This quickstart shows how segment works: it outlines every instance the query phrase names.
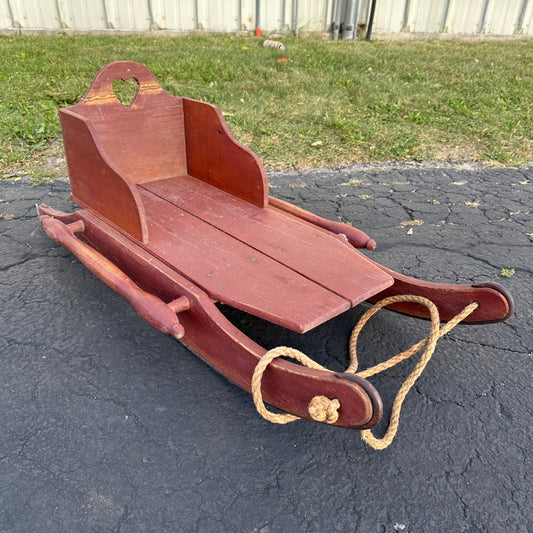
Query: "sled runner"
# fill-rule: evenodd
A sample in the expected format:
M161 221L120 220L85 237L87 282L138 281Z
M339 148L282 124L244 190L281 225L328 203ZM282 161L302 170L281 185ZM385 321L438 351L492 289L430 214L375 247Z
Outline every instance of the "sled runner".
M73 200L83 208L69 215L42 205L37 208L44 230L54 240L70 249L87 268L130 302L142 317L162 332L169 333L236 384L253 394L260 413L282 423L299 416L341 427L366 430L377 424L382 416L381 398L362 372L357 374L355 356L349 373L332 373L294 350L266 351L229 322L217 308L217 301L297 332L304 333L368 299L399 312L432 320L432 336L417 349L426 348L429 357L440 334L439 322L485 323L503 321L512 314L512 297L498 284L457 285L422 282L387 269L362 254L357 248L373 249L376 243L360 230L322 218L269 195L266 174L258 157L232 137L218 108L206 103L167 94L150 71L139 63L122 61L111 63L100 70L86 95L78 104L60 111ZM138 91L128 108L119 101L112 90L115 79L136 79ZM290 415L274 415L263 408L265 401ZM298 359L304 366L277 357L281 355Z

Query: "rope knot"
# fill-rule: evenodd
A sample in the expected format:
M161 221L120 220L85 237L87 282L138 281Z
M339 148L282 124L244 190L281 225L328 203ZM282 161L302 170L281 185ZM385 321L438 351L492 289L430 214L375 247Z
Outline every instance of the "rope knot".
M332 399L332 400L325 396L314 396L309 404L308 409L310 416L316 421L331 424L335 423L339 417L338 409L341 407L340 401L336 398Z

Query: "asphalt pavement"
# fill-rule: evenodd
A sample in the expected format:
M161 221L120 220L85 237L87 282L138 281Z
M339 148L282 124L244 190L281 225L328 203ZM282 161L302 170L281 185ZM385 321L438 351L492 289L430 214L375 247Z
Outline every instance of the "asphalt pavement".
M459 326L438 343L436 352L405 403L397 438L386 451L373 451L361 441L359 433L300 420L282 427L263 420L256 412L250 396L227 381L171 337L158 332L136 314L130 305L86 270L69 252L49 239L39 225L34 205L43 202L65 211L73 210L66 179L33 187L27 179L0 181L0 532L197 532L201 533L460 532L533 532L531 455L533 397L531 387L533 344L533 166L518 169L457 167L445 165L397 165L270 173L271 194L330 219L349 222L367 232L379 245L370 257L407 275L438 282L500 282L513 293L517 310L505 324ZM234 311L229 317L266 348L286 343L300 349L333 370L340 371L347 365L347 343L351 329L368 305L364 304L302 336ZM362 368L398 353L428 334L428 323L382 310L367 326L359 343ZM415 363L408 361L371 380L383 397L386 422L395 393ZM384 432L383 422L375 429L378 436Z

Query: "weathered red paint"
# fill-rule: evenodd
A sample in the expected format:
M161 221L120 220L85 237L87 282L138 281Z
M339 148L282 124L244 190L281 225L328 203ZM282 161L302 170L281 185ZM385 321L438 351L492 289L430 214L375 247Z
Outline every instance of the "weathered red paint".
M497 284L450 285L425 282L403 276L368 259L353 247L373 249L376 243L360 230L325 219L269 196L265 172L259 158L233 138L216 106L166 94L150 71L138 63L121 61L103 67L80 103L60 111L73 199L85 209L67 215L41 205L38 210L43 228L50 237L72 251L88 269L125 298L154 327L177 338L240 387L249 391L252 372L265 351L231 324L212 303L215 299L299 332L307 331L366 299L374 301L392 294L419 294L434 300L444 321L475 300L481 305L467 320L473 323L506 320L512 311L512 297ZM358 377L307 368L278 358L265 371L262 388L265 402L309 420L308 403L317 394L340 399L341 408L336 426L359 429L375 426L382 416L381 399L371 384ZM128 108L113 95L114 80L137 79L138 92ZM394 304L393 309L425 319L426 309L412 304Z

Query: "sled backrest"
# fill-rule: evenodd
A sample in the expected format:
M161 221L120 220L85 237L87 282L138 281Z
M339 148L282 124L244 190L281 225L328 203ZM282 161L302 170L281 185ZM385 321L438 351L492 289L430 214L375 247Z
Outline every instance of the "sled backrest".
M152 73L141 64L129 61L118 61L107 65L99 71L85 96L78 104L60 111L73 199L81 205L96 212L143 242L148 239L142 203L136 185L176 176L190 175L260 207L268 206L268 186L263 166L255 154L235 140L229 131L220 111L215 106L186 98L172 96L163 90ZM124 105L115 94L112 84L118 79L127 80L133 78L137 84L137 92L129 105Z
M97 135L98 148L107 154L113 163L135 184L186 173L185 134L183 124L182 99L171 96L162 89L153 74L145 67L137 62L113 62L101 69L81 102L68 109L89 119ZM137 91L129 106L124 105L115 95L113 84L118 79L126 80L131 79L137 81Z

